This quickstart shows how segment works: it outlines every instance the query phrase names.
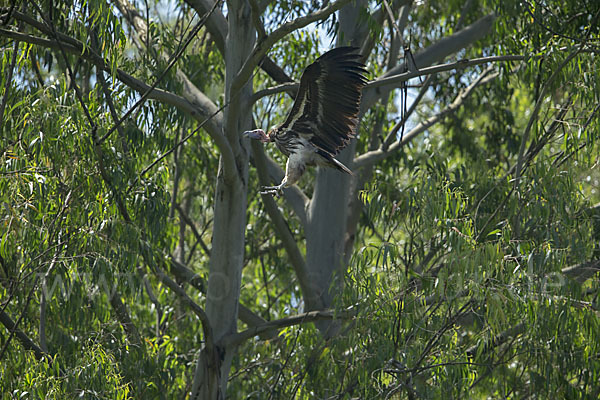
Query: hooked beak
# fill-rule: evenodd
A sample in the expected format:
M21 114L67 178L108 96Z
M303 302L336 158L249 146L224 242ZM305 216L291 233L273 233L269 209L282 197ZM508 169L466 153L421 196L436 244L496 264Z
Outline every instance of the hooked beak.
M262 129L254 129L256 130L252 130L243 132L243 137L259 140L264 143L269 142L269 138L268 137Z

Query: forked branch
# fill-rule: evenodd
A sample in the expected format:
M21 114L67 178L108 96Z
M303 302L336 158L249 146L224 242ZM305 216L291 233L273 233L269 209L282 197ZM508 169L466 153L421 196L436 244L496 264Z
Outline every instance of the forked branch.
M315 12L286 23L277 28L261 41L257 42L252 52L235 78L230 92L235 93L247 82L251 75L253 70L272 47L274 44L290 33L296 30L304 27L313 22L327 18L334 12L338 10L351 0L339 0Z

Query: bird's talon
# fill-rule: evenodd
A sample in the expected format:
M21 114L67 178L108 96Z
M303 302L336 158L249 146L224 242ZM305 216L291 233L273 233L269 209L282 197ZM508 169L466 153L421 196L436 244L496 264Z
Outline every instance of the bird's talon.
M266 187L266 186L261 188L260 194L267 195L269 194L275 196L276 198L280 197L282 193L282 189L278 187Z

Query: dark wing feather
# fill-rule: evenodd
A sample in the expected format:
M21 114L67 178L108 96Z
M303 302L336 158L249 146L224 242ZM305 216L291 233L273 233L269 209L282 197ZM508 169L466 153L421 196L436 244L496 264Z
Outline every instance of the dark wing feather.
M348 142L354 135L356 127L362 88L366 82L364 65L358 61L360 55L356 53L357 48L351 47L340 47L327 52L306 68L300 80L300 86L292 109L286 120L281 127L283 131L293 132L307 139L314 145L332 155L336 155Z

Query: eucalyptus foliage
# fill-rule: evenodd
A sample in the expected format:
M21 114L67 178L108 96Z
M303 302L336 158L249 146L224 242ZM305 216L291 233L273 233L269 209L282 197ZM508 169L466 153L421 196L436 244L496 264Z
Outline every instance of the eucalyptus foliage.
M276 41L266 53L279 72L262 59L239 92L231 91L232 39L214 26L238 12L236 0L211 10L213 1L144 2L119 0L61 1L19 1L0 7L0 388L3 398L188 398L198 385L203 353L211 340L203 310L224 296L239 302L231 311L234 331L215 339L217 374L229 398L277 399L424 398L598 398L600 394L600 320L598 313L600 254L600 185L598 141L600 134L599 36L600 4L596 1L357 1ZM253 100L251 94L294 78L325 49L350 41L362 46L371 80L412 70L439 63L459 62L442 72L409 80L407 90L399 83L364 94L370 103L361 115L356 143L347 157L357 165L346 196L331 190L319 196L343 199L345 227L330 245L336 265L311 283L331 288L320 297L324 311L314 306L298 270L307 259L329 260L307 244L311 234L331 228L298 213L293 197L272 200L259 195L262 156L280 165L286 161L275 149L253 149L239 138L239 153L252 160L240 169L241 187L246 195L243 259L239 260L240 284L230 291L216 292L214 244L236 234L214 223L223 192L223 137L235 145L228 123L251 119L263 129L282 121L293 100L293 89ZM324 9L329 1L238 2L253 20L257 44L283 24ZM311 168L298 185L308 199L315 195L322 172ZM445 54L461 32L487 22L479 41L468 41ZM402 98L414 99L425 84L424 95L401 131L393 126L406 115ZM475 65L468 60L497 55L522 58ZM347 30L344 12L354 13L356 30ZM236 332L254 328L261 331L237 341ZM425 130L418 125L437 117ZM295 323L285 318L301 314Z

